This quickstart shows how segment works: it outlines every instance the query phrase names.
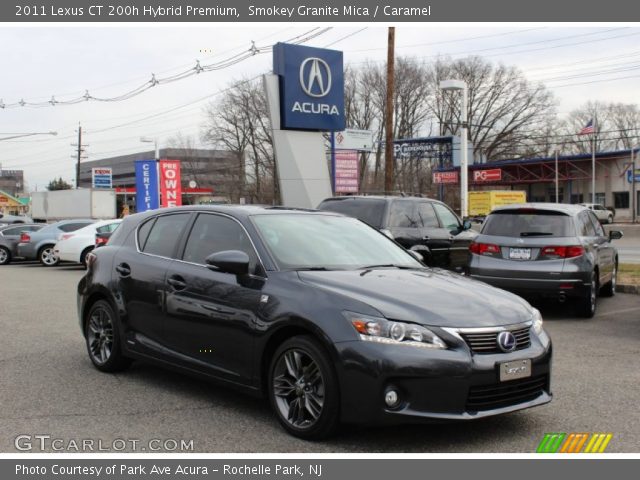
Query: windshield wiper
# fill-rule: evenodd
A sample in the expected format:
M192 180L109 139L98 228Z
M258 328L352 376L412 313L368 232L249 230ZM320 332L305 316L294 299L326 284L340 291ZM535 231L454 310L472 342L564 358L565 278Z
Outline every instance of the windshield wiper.
M542 236L553 235L553 233L551 232L521 232L520 235L521 237L536 236Z
M364 270L369 270L377 268L393 268L404 269L408 269L415 268L410 266L395 264L376 264L372 265L369 265L358 268Z
M307 267L301 267L293 269L293 270L298 271L329 271L336 270L322 266L309 266Z

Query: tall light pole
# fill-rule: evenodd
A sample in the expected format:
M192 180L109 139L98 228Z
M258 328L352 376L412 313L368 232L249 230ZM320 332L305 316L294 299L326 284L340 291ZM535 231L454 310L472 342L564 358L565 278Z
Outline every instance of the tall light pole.
M468 88L466 82L459 80L444 80L440 82L440 89L444 91L462 91L461 112L460 116L461 120L460 146L461 150L460 175L460 202L461 200L460 214L463 219L468 216L468 161L467 126L467 104Z
M631 161L632 159L631 168L631 195L632 217L632 223L636 223L637 211L636 184L636 161L640 152L640 144L635 147L631 149ZM634 157L634 149L636 153Z
M388 32L387 67L387 81L385 111L385 194L389 195L392 193L394 182L394 161L393 138L393 105L394 87L395 71L394 67L395 61L395 55L394 51L395 45L395 27L389 27Z

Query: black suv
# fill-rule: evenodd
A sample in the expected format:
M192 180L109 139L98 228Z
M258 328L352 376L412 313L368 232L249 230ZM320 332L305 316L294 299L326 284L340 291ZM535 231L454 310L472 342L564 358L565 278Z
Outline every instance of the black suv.
M378 229L406 248L421 253L428 266L460 271L466 270L469 254L468 247L478 233L469 230L471 226L470 222L462 222L459 218L446 204L433 199L417 197L371 196L344 196L325 199L319 204L318 209L340 213L357 218Z

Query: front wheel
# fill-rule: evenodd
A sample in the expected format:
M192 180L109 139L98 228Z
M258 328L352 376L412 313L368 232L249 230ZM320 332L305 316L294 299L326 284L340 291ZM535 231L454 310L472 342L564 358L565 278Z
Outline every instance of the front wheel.
M5 265L10 263L11 261L11 255L10 251L6 248L0 246L0 265Z
M92 362L97 369L106 372L115 372L124 370L130 365L131 360L123 355L121 348L119 326L115 312L109 303L104 300L99 300L92 305L85 318L85 332L86 344L89 356Z
M56 266L59 262L59 258L55 254L53 245L49 245L41 248L38 254L38 258L41 264L48 267Z
M590 282L588 290L583 296L578 299L577 312L581 317L588 318L592 318L595 314L597 302L598 286L598 280L596 272L595 270L591 274Z
M613 222L613 216L609 215L607 219L607 224L612 224Z
M339 422L339 389L336 375L322 346L310 336L296 336L284 342L276 351L270 366L268 384L270 401L280 423L292 435L306 439L320 439L328 436L335 431Z
M613 267L611 280L606 284L602 288L601 294L606 297L611 297L616 295L617 274L618 266L616 261Z

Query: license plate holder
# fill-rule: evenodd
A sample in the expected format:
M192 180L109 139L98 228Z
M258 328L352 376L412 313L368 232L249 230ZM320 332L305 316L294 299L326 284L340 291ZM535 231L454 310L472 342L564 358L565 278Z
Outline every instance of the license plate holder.
M522 360L517 360L505 362L499 364L499 378L501 382L530 377L532 374L531 363L531 359L526 359Z
M510 248L509 253L509 257L510 259L519 260L530 260L531 258L531 249L529 248Z

